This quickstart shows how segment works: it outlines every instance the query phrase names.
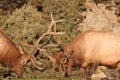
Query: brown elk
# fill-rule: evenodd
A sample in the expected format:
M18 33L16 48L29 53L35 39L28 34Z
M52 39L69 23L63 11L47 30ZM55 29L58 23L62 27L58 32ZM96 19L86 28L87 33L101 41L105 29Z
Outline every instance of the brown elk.
M54 26L56 22L60 22L62 20L58 21L54 21L52 17L52 13L51 15L52 21L50 27L49 25L48 31L41 36L40 37L36 42L34 46L27 44L23 44L21 47L21 45L18 44L13 41L4 34L2 30L0 30L0 63L4 65L5 65L16 74L16 77L22 77L24 71L27 63L29 62L27 61L31 61L32 63L36 68L41 70L42 68L43 70L43 67L41 68L36 65L36 60L34 56L34 55L36 51L36 50L40 50L42 52L46 51L44 49L44 47L49 46L54 46L49 44L49 43L42 46L43 47L38 48L38 45L42 38L47 35L52 35L63 34L62 32L58 32L54 31L54 33L51 28L52 28L53 24ZM28 47L32 47L33 49L30 54L30 55L24 50L22 46L28 46ZM53 62L54 60L54 59L52 60L52 57L49 57ZM48 54L43 53L46 55Z
M65 46L64 45L64 50L56 54L55 58L57 58L58 60L62 60L60 59L63 55L61 54L64 54L65 57L61 59L64 59L62 64L64 64L65 70L65 76L69 77L70 75L71 77L72 72L71 70L72 66L78 66L80 69L80 76L81 80L90 80L92 75L96 70L98 67L99 66L103 66L111 68L115 68L120 69L120 37L118 35L114 35L111 33L107 33L98 31L94 31L90 30L92 31L87 31L82 33L76 38L71 42ZM57 56L58 55L60 56Z
M25 69L26 64L30 59L28 53L19 45L15 43L10 39L1 31L0 32L0 63L4 65L9 67L11 71L12 69L13 73L14 71L17 77L22 77L24 69ZM32 63L34 61L32 57L31 56Z

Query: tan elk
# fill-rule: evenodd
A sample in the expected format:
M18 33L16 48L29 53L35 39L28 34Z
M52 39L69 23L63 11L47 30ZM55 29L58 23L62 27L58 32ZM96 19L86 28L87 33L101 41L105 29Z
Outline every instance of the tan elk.
M43 46L39 48L38 45L41 40L42 38L43 40L43 37L47 35L49 36L53 35L64 34L61 32L52 31L52 26L56 24L57 22L61 22L61 20L55 21L53 20L52 13L51 15L52 21L48 29L48 31L41 36L39 38L33 46L28 44L24 44L20 45L16 43L9 38L8 37L8 36L4 34L2 30L0 30L0 63L6 66L16 74L16 77L22 77L24 71L27 63L29 62L27 61L31 61L34 66L38 69L43 69L43 67L41 68L37 66L36 61L34 54L35 54L36 50L41 50L39 51L43 52L45 51L44 47L51 46L52 46L52 45L48 43L49 44L43 45ZM24 50L22 46L28 46L29 47L31 47L33 49L30 54L30 55ZM52 57L50 57L51 60L54 61L54 59L52 60ZM47 55L46 53L45 55Z
M92 75L93 75L98 67L99 66L103 66L111 68L115 68L120 69L120 36L116 35L114 35L111 33L96 31L89 30L91 31L86 31L82 33L76 38L71 42L65 46L64 47L63 51L58 52L54 57L54 58L58 61L56 62L61 64L60 62L62 59L62 63L65 69L65 76L69 77L70 75L71 77L72 72L71 70L73 66L76 66L80 68L80 80L90 80Z

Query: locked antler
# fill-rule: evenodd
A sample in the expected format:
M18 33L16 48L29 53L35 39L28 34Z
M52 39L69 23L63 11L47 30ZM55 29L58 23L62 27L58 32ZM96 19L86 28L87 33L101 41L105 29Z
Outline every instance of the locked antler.
M53 18L52 13L51 14L51 20L52 20L49 26L48 25L48 29L43 35L42 33L42 37L41 35L35 43L33 47L33 45L28 45L30 44L24 43L23 47L24 46L28 47L33 48L32 52L30 54L29 58L32 62L34 66L38 69L43 69L39 67L35 64L37 63L35 57L34 56L36 52L36 50L38 50L44 55L50 59L51 62L52 60L53 65L53 69L55 69L55 64L56 60L52 57L46 53L46 49L44 48L51 46L60 46L57 44L50 44L49 45L50 41L54 35L58 35L65 34L64 32L57 32L56 29L56 23L61 22L64 20L59 20L55 21ZM38 46L38 45L40 42L45 36L50 36L47 42L39 47ZM24 37L25 29L27 28L24 28L23 33L23 39Z

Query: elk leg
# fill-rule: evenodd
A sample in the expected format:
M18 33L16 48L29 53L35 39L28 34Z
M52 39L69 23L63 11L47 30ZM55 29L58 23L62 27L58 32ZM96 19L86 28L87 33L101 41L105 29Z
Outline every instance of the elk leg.
M117 64L116 75L116 80L120 79L119 78L119 75L118 70L120 70L120 63Z
M88 69L87 76L87 80L91 80L91 77L97 69L99 64L97 63L92 63L94 64L90 64L87 69Z
M88 65L88 62L87 64L86 62L82 64L80 68L80 80L87 80L86 77L87 79L87 74L85 73L87 73L86 69Z
M82 67L80 67L80 80L86 80L86 69Z
M115 80L119 80L118 77L119 79L118 69L117 68L115 69L116 75L115 79L116 78Z

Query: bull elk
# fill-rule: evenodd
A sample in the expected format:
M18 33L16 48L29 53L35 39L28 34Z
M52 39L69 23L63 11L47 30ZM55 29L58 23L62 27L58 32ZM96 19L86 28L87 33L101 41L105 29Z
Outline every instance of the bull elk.
M31 61L35 68L36 67L37 69L41 69L40 70L44 68L45 67L41 67L37 66L36 61L34 54L35 54L36 50L40 50L42 52L43 50L43 52L45 51L44 47L49 46L53 46L49 44L49 43L39 48L38 45L41 40L41 38L42 40L44 36L48 35L52 35L63 34L62 32L58 32L54 31L54 33L51 28L52 28L53 24L54 25L56 24L54 23L61 22L61 20L55 21L54 20L52 16L52 13L51 15L52 21L50 27L49 25L48 31L41 36L39 38L36 42L34 46L27 44L20 45L16 43L9 38L8 39L7 35L4 34L2 30L0 30L0 63L4 65L5 65L17 75L15 76L19 78L22 77L24 71L27 63L30 61ZM33 49L30 54L29 56L28 52L25 51L22 46L32 47L31 48ZM53 61L51 57L47 56L52 60ZM46 55L48 54L43 53Z
M11 69L9 70L12 70L16 75L16 77L21 77L23 74L24 68L25 70L26 63L30 60L32 60L33 64L35 60L32 59L35 59L31 57L31 59L29 56L27 52L19 45L15 43L10 39L1 31L0 32L0 63L4 65L9 66L7 67ZM41 69L43 68L38 68Z
M65 46L64 47L63 51L58 52L55 57L59 64L62 56L63 57L65 58L62 58L65 69L65 76L69 77L70 75L71 77L72 72L71 70L72 66L78 66L80 69L80 80L91 80L91 77L95 72L99 65L100 66L104 66L106 67L120 69L120 36L105 32L95 31L90 30L82 33L76 38L71 42ZM64 56L63 55L64 53Z

